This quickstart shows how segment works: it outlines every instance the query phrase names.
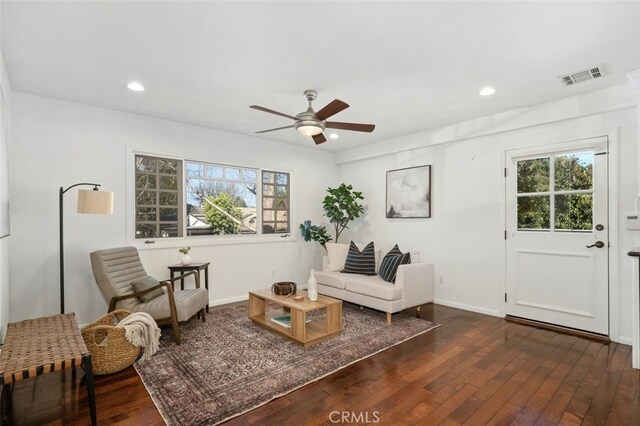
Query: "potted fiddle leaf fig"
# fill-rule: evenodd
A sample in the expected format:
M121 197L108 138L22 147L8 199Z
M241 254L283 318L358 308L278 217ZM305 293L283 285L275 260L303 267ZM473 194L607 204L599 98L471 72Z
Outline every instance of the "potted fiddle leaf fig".
M348 223L358 218L364 211L364 206L357 201L364 200L362 192L354 191L352 185L347 185L342 183L338 188L327 188L328 195L323 199L323 207L325 211L325 215L334 226L335 232L335 242L337 243L340 235L347 227Z
M328 217L334 228L335 232L335 242L337 243L340 235L344 230L348 228L348 224L359 217L364 211L364 206L358 202L364 199L362 192L354 191L352 185L343 184L335 188L327 188L329 195L325 196L323 202L324 216ZM305 241L318 241L324 247L327 242L331 240L331 236L329 235L325 226L312 225L308 220L300 225L300 229Z
M329 235L325 226L321 225L312 225L310 220L306 220L299 226L302 235L305 241L316 241L320 243L326 251L325 244L331 240L331 236Z

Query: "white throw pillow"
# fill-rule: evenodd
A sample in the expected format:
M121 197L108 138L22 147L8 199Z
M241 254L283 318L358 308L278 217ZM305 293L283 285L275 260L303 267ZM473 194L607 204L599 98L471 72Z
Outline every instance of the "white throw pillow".
M334 272L339 272L344 269L345 263L349 248L349 244L335 243L326 243L325 246L327 250L328 270Z

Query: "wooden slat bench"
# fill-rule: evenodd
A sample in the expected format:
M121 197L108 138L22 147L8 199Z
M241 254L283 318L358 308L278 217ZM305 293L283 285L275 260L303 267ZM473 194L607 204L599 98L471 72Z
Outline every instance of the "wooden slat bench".
M90 352L87 349L73 313L69 313L27 320L8 324L7 333L0 357L0 381L2 381L2 409L1 420L4 425L8 420L8 411L10 404L10 397L13 384L18 381L31 378L67 368L75 368L81 365L85 371L85 377L90 408L92 425L97 425L96 414L94 385Z

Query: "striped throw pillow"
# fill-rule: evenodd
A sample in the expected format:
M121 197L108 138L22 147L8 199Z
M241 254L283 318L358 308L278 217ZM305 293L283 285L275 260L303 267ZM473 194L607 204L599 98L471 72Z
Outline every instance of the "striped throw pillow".
M410 253L408 252L403 254L399 249L397 244L384 256L379 269L379 274L381 278L388 282L395 283L397 272L399 265L407 264L411 263Z
M351 241L344 268L343 273L348 273L368 275L376 275L375 270L375 252L374 243L372 242L366 245L362 251L359 250L355 243Z

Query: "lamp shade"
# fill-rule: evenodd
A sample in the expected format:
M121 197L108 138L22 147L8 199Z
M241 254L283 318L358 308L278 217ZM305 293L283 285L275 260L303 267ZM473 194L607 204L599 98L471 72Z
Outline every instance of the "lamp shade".
M78 190L77 213L90 214L113 215L113 203L114 193L109 191L89 190Z

